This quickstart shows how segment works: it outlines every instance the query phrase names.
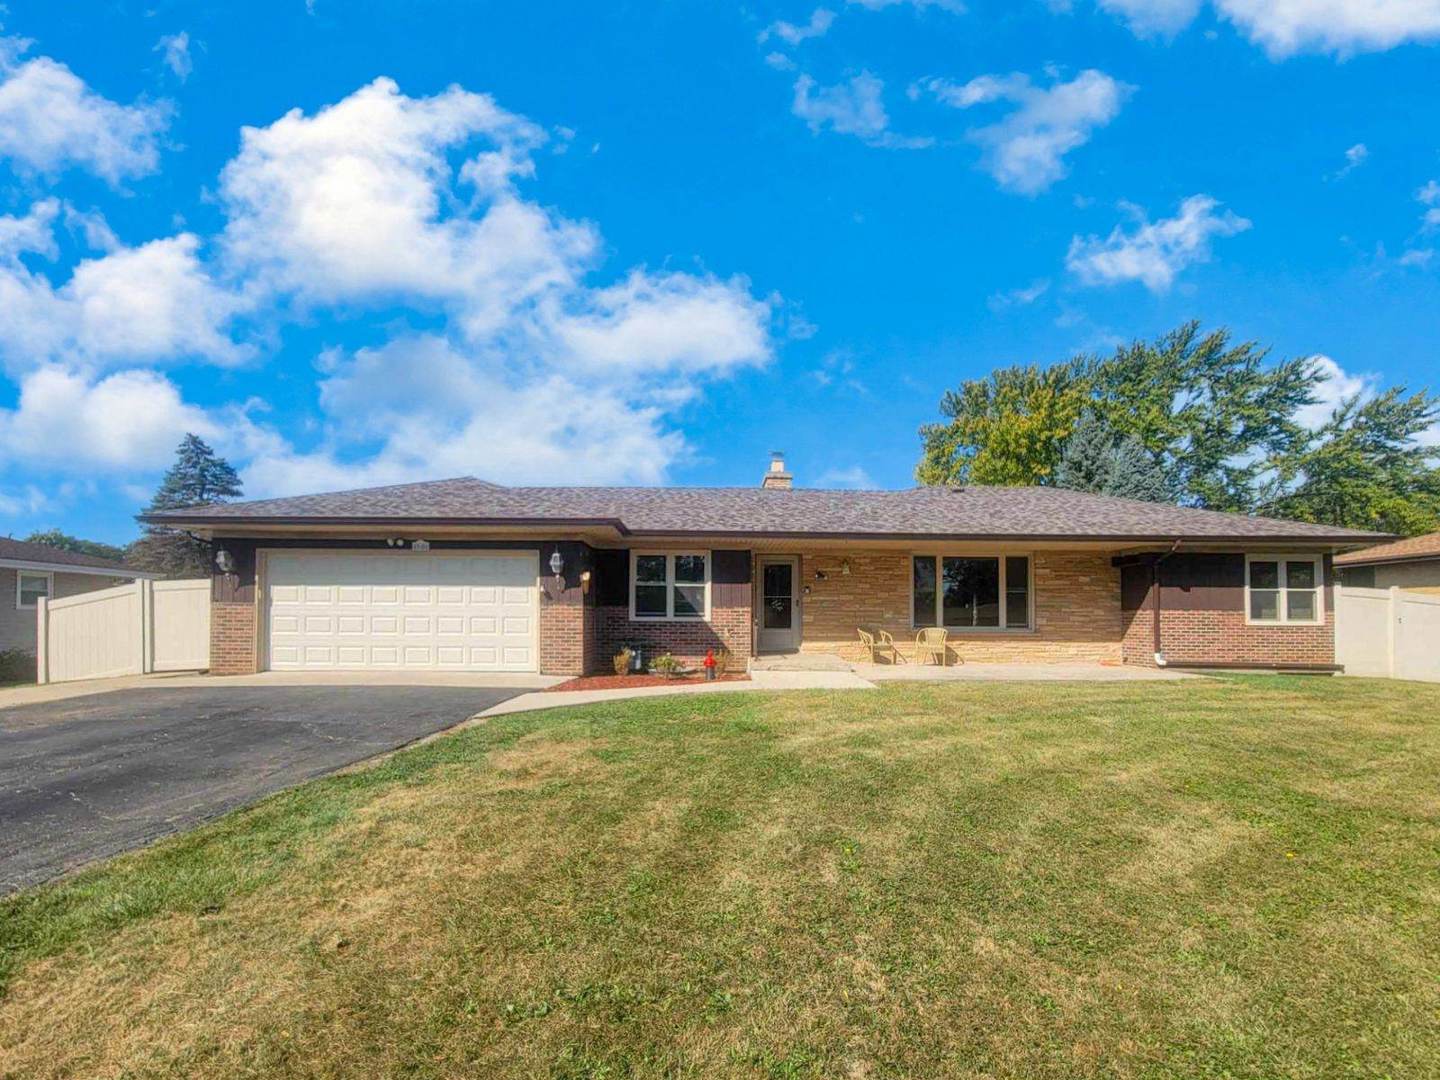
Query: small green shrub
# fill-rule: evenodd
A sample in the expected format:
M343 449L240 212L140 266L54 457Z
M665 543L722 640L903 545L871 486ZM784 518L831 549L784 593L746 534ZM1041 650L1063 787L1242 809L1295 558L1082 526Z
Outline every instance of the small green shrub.
M33 683L37 679L36 660L33 654L17 649L0 650L0 684L19 683Z
M675 678L683 672L683 664L670 653L665 653L654 660L651 665L651 669L654 673L659 674L667 678Z

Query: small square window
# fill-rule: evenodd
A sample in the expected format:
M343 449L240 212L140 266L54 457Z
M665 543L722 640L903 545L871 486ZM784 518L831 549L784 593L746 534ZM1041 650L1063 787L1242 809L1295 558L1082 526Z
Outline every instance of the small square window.
M48 574L19 572L17 583L17 607L24 609L36 607L40 598L48 597L50 590L50 579Z

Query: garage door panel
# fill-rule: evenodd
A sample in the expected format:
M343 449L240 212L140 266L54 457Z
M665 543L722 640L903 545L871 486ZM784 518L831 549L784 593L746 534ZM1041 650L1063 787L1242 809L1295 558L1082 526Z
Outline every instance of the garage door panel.
M375 554L274 552L267 556L269 661L272 668L362 668L533 671L537 665L534 642L537 565L535 555L487 554L461 556L406 552Z

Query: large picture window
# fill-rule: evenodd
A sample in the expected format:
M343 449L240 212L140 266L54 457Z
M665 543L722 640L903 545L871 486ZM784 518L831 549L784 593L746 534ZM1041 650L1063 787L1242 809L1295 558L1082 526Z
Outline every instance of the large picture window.
M631 617L638 620L702 620L709 617L709 555L702 552L683 553L632 553L631 577Z
M912 586L913 622L916 627L937 626L960 630L1027 630L1030 626L1030 560L1028 556L926 556L913 557Z
M1318 556L1255 555L1247 557L1246 596L1247 619L1250 623L1315 625L1324 622L1323 577L1323 559Z

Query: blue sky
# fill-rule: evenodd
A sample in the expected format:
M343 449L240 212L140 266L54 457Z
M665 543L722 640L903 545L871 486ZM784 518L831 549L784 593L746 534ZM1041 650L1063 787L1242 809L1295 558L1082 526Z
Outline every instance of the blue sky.
M236 463L255 497L471 473L502 482L747 484L757 482L770 449L783 449L803 485L908 485L925 423L944 389L1006 363L1056 360L1200 319L1289 354L1329 357L1329 397L1399 384L1440 390L1440 109L1440 0L1043 0L735 5L697 2L523 5L405 0L62 4L7 0L0 46L0 533L48 527L123 542L183 431L197 430Z

